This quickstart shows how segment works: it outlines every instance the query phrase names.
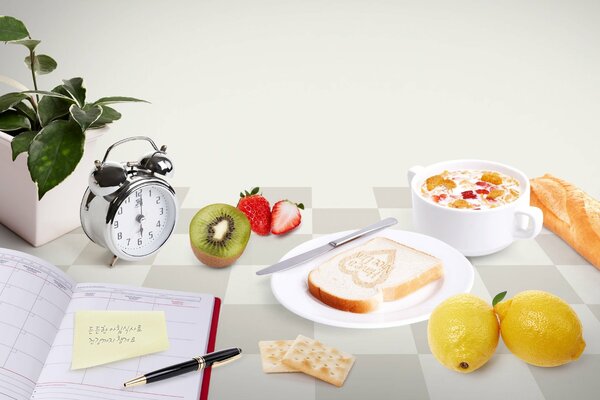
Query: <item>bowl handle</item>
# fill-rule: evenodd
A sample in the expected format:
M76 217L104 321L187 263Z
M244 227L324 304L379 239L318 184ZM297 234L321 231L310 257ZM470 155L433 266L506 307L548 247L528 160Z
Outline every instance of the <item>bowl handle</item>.
M410 168L409 168L407 173L408 181L409 186L410 186L415 175L417 174L425 168L422 166L414 166Z
M542 210L536 207L529 206L526 208L515 211L515 226L514 237L520 239L528 239L536 237L540 232L542 228L543 224L543 215ZM518 222L517 217L522 216L528 219L527 228L522 228Z

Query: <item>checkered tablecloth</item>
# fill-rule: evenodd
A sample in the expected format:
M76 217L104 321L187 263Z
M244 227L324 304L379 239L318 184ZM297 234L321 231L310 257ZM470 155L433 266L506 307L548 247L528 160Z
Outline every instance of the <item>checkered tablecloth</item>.
M572 305L583 323L586 348L579 361L558 368L541 368L528 365L511 354L501 341L494 357L480 370L464 375L447 370L434 359L428 348L425 322L396 328L365 330L335 328L311 322L289 312L277 303L270 290L269 278L256 276L255 271L273 263L292 248L319 235L366 226L381 218L392 216L398 219L397 229L412 230L409 188L395 187L376 187L363 190L354 189L350 199L325 188L262 188L268 199L290 198L306 206L301 227L289 235L261 237L253 235L245 253L232 268L214 269L200 265L190 250L187 233L189 221L198 208L208 203L200 189L177 188L181 209L180 219L173 236L160 252L143 263L119 262L113 270L105 266L111 258L107 251L90 242L80 228L40 248L33 248L0 225L0 246L28 252L52 262L80 282L109 282L177 290L212 293L222 298L223 304L217 339L217 348L234 346L243 348L246 357L213 372L209 398L216 400L285 399L293 400L375 399L512 399L600 399L600 380L597 376L600 369L600 272L590 265L559 238L545 230L534 240L518 241L503 251L490 256L470 258L476 270L473 293L489 301L496 293L507 290L509 297L523 290L538 289L554 293ZM264 374L261 369L258 340L294 339L300 333L357 355L357 361L344 386L337 388L302 374Z

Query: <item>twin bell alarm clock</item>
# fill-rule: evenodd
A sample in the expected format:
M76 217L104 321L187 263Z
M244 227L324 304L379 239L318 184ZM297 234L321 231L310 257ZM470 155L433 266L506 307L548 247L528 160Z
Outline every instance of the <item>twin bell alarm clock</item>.
M95 243L110 250L114 256L109 266L113 266L118 258L132 261L136 261L156 253L172 234L176 223L178 214L176 197L174 189L165 179L172 176L174 166L166 154L166 145L159 149L149 137L136 136L124 139L115 143L108 148L102 161L95 161L95 167L89 178L89 185L83 197L80 210L81 224L86 235ZM116 162L107 160L111 150L124 143L137 140L147 141L154 149L134 162Z

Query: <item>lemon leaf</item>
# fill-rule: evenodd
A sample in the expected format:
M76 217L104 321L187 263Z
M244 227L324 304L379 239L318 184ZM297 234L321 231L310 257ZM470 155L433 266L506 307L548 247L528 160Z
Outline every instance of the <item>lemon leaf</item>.
M499 293L494 297L492 302L492 306L494 306L498 303L503 300L507 293L507 291L506 291Z

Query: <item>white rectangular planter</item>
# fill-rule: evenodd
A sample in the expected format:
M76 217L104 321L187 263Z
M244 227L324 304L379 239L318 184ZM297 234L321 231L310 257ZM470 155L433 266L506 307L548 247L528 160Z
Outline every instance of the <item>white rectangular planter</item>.
M87 130L83 156L75 171L56 187L46 193L42 200L38 202L37 187L31 180L27 166L27 154L20 154L13 163L12 158L11 144L12 136L0 131L0 223L4 225L34 246L40 246L80 226L79 207L84 192L87 187L89 174L92 170L95 154L94 150L97 138L107 130Z

